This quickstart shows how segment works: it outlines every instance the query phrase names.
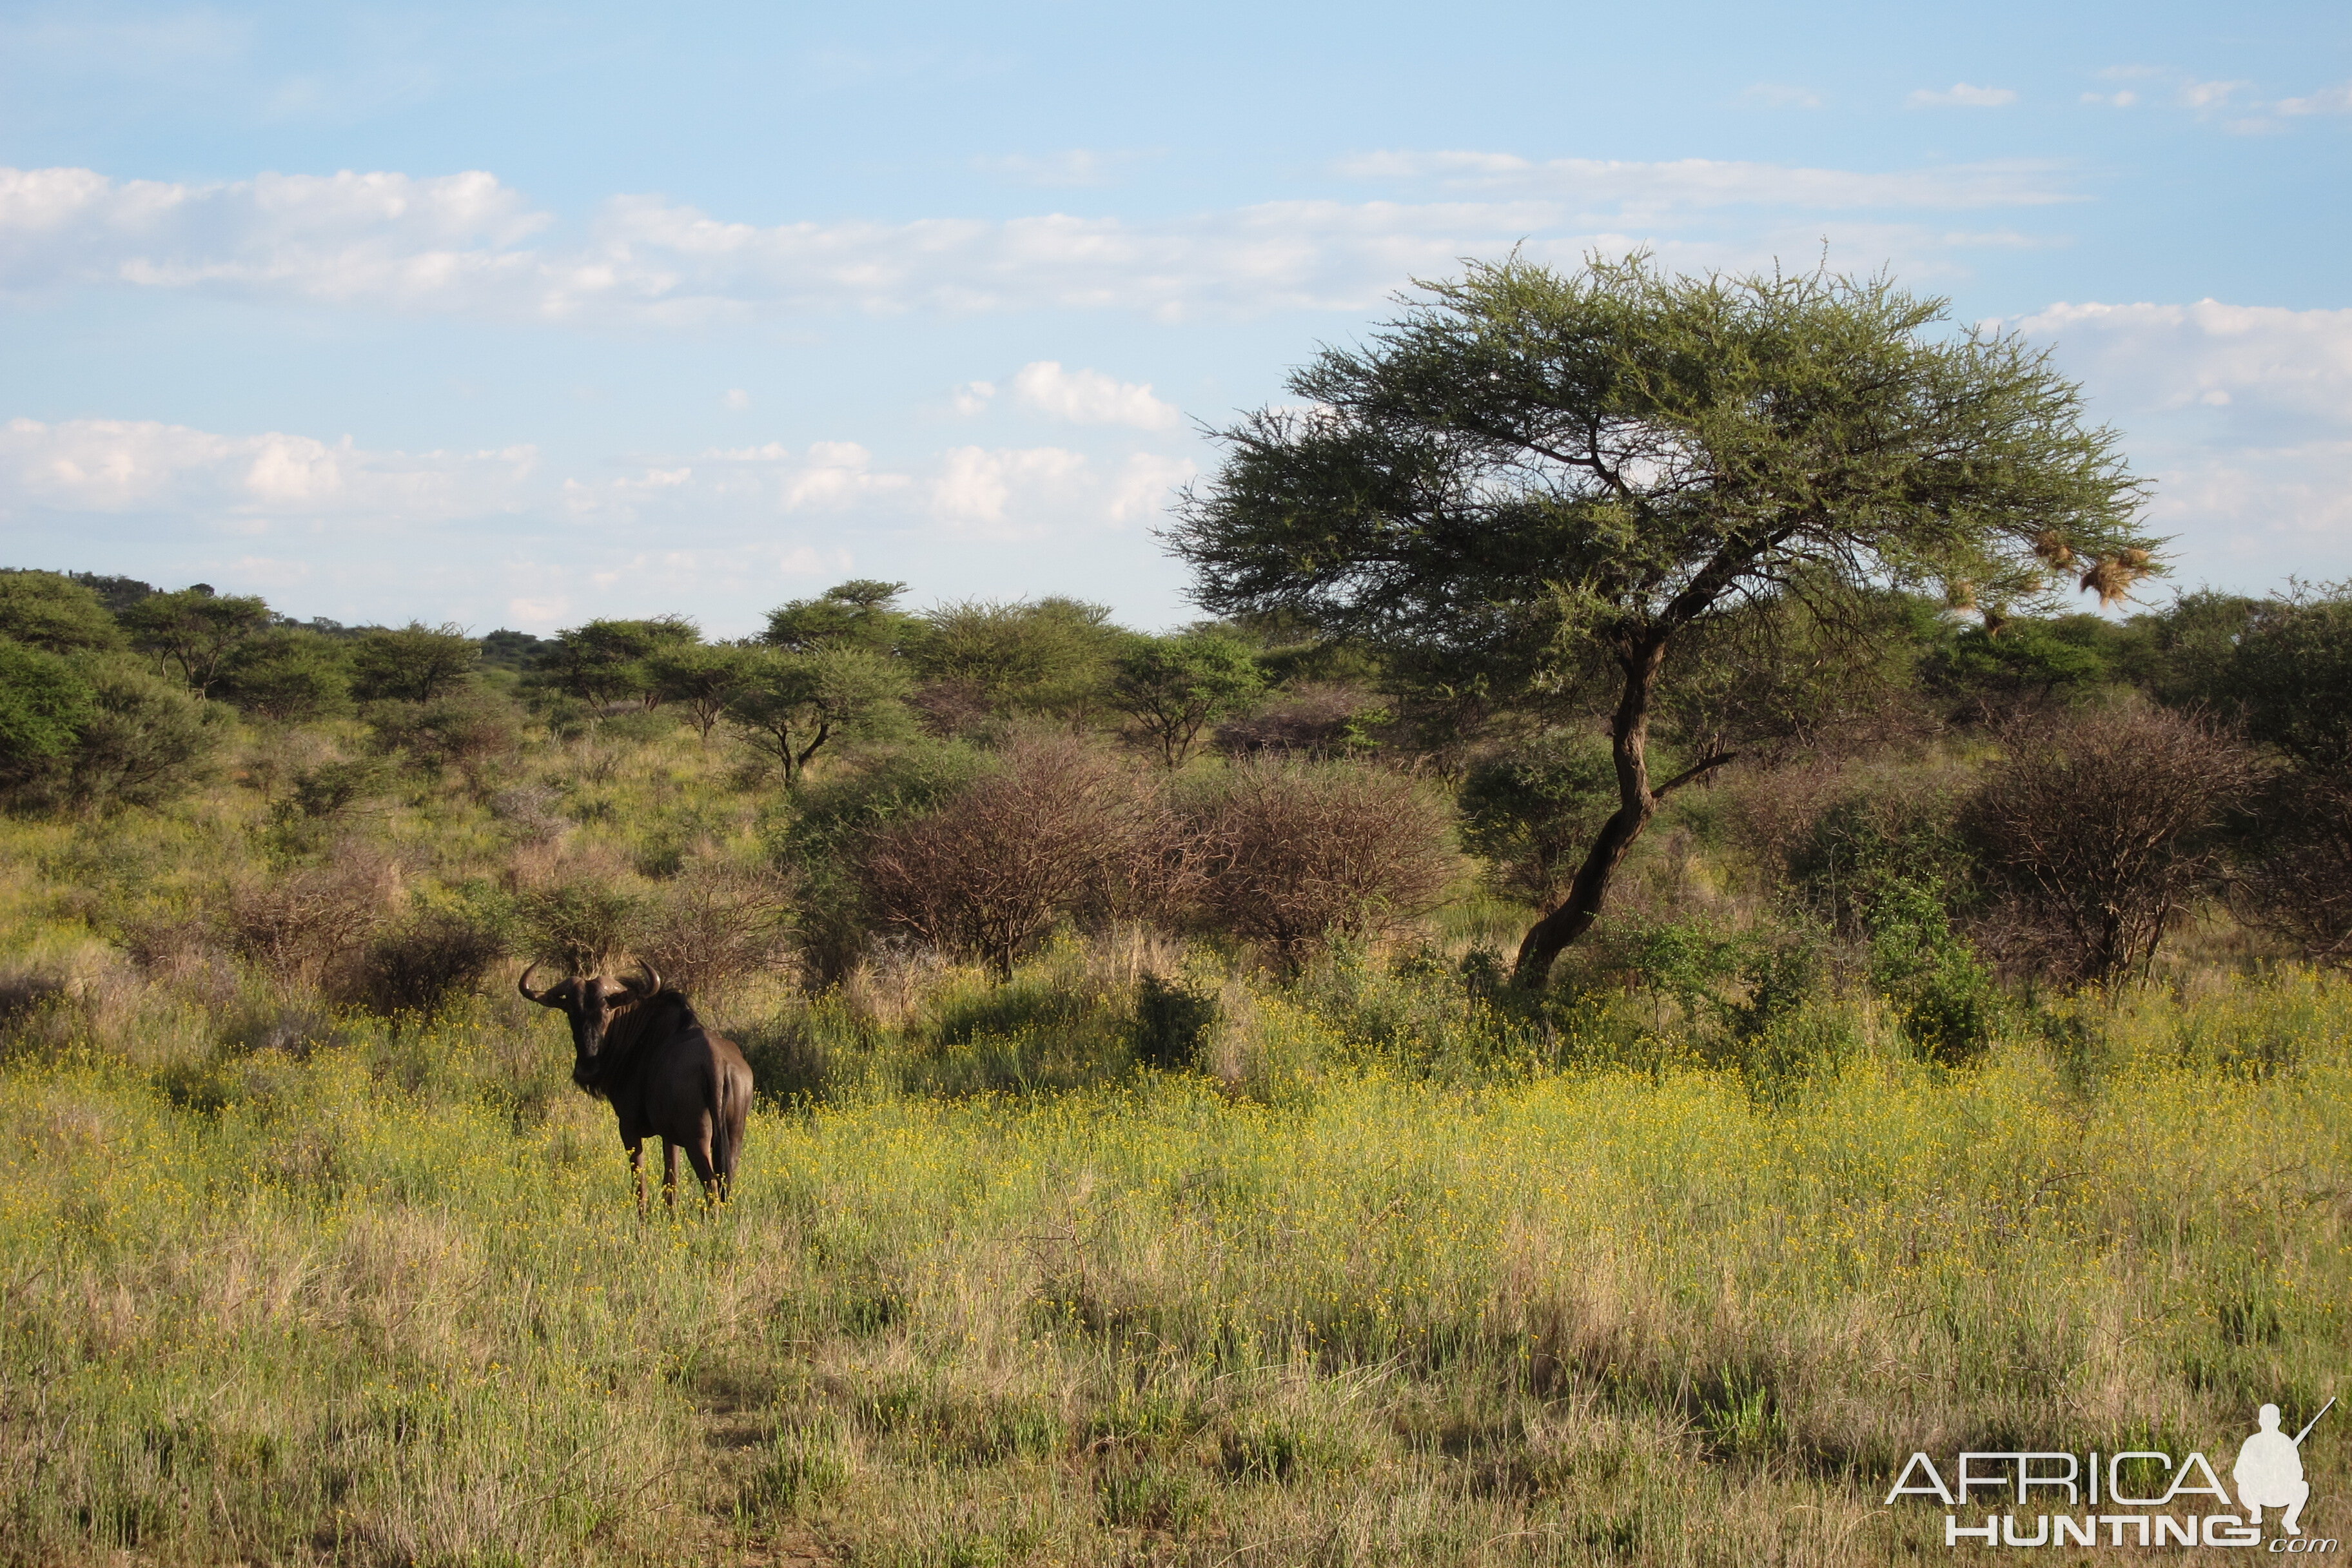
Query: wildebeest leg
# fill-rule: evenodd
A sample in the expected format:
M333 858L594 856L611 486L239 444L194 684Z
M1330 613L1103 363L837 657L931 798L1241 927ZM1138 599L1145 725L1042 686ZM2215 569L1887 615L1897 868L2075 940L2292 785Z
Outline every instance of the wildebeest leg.
M643 1147L641 1142L632 1142L626 1146L633 1179L637 1210L641 1217L646 1214L647 1197L642 1163Z
M674 1212L676 1206L678 1144L665 1137L664 1142L665 1169L664 1190L666 1206Z
M704 1206L708 1208L727 1198L725 1178L717 1173L713 1162L702 1144L696 1142L689 1142L684 1146L688 1159L701 1185Z

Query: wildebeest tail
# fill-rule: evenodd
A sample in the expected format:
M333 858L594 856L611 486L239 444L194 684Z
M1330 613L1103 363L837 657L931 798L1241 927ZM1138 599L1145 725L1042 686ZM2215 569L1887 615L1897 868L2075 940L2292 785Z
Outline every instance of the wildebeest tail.
M711 1152L714 1171L724 1184L731 1187L739 1159L740 1133L748 1115L747 1089L722 1075L713 1120Z

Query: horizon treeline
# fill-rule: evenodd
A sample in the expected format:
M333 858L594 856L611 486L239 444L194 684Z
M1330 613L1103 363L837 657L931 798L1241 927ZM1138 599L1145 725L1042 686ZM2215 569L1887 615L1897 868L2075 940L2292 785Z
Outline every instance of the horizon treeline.
M444 793L504 818L578 807L530 781L533 749L650 743L678 731L731 767L709 786L776 801L772 862L807 975L837 979L887 938L970 954L1001 974L1070 923L1119 920L1221 932L1291 965L1332 939L1391 934L1464 889L1538 910L1558 898L1613 798L1603 680L1504 681L1403 650L1313 637L1276 616L1235 619L1154 635L1120 628L1105 607L1062 596L904 608L902 584L858 579L775 607L759 636L710 642L688 614L589 620L543 639L515 631L292 622L257 597L85 574L0 571L0 786L17 813L93 815L164 805L229 771L269 802L280 862L320 855L366 799ZM2163 941L2199 908L2222 909L2284 954L2341 962L2352 939L2352 584L2252 596L2198 590L2129 616L1989 614L1895 590L1861 596L1830 619L1769 598L1715 620L1677 651L1655 738L1663 758L1738 756L1685 816L1771 882L1799 889L1812 923L1877 952L1881 990L1912 996L1922 1037L1977 1037L1988 972L2103 983L2145 972ZM1732 994L1762 996L1796 939L1777 918L1771 932L1706 939ZM1634 908L1595 961L1672 969L1674 911ZM596 961L598 942L499 929L469 948ZM341 737L324 750L269 743L299 730Z

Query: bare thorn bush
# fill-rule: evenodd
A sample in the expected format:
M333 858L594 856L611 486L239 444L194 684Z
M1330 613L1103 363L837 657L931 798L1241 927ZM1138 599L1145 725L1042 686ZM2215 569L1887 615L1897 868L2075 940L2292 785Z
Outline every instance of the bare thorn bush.
M2245 804L2254 784L2253 762L2243 745L2201 717L2142 707L2122 706L2037 717L2013 725L2003 733L2003 752L1965 810L1964 820L1992 875L1998 899L1984 929L1985 943L2006 962L2063 980L2109 983L2146 969L2164 939L2198 898L2217 887L2221 862L2219 830L2228 812Z
M1131 896L1139 869L1151 863L1160 816L1154 795L1123 763L1082 741L1067 736L1034 735L1008 745L1002 769L974 783L937 811L887 826L868 842L858 869L868 898L885 925L926 944L972 955L1003 978L1066 917L1110 913Z
M400 871L393 861L362 847L347 846L324 865L299 868L278 876L241 881L229 888L222 915L229 950L285 985L306 988L317 986L329 973L359 952L390 920L401 893Z
M786 878L766 868L731 865L714 852L691 856L677 875L662 883L646 918L635 952L690 994L720 989L783 968L788 962L792 888Z
M1264 944L1286 965L1296 967L1312 952L1337 938L1373 939L1394 933L1444 901L1459 868L1445 807L1425 786L1393 772L1353 764L1250 760L1236 763L1212 787L1194 798L1190 814L1202 877L1200 910L1210 927Z

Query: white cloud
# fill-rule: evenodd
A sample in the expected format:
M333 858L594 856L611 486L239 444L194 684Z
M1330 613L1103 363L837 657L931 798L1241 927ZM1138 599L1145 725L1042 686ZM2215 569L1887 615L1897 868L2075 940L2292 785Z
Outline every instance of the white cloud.
M1108 514L1112 521L1122 521L1160 512L1169 499L1172 490L1192 478L1199 471L1190 459L1156 454L1132 453L1121 468L1113 487Z
M1961 82L1943 89L1915 89L1906 98L1906 106L1916 108L1943 107L1993 108L2005 107L2017 101L2019 94L2012 89L1978 86Z
M0 288L23 289L106 279L170 289L202 285L292 293L319 300L430 303L453 293L507 285L531 266L529 253L511 248L550 222L488 174L468 173L429 179L386 173L306 176L264 174L248 181L206 185L110 180L87 169L0 170Z
M2177 88L2178 101L2183 106L2199 110L2213 110L2231 108L2238 95L2252 87L2252 83L2242 80L2204 80L2185 79Z
M720 400L722 405L728 409L739 411L748 409L751 403L751 397L746 389L734 388L725 392Z
M1411 277L1450 271L1461 256L1524 247L1530 258L1574 262L1589 252L1651 247L1671 263L1756 265L1815 248L1824 226L1806 220L1802 234L1696 238L1613 226L1664 224L1670 213L1759 203L1812 209L2037 205L2074 199L2042 164L1991 164L1885 174L1698 161L1650 164L1563 160L1541 164L1498 153L1381 153L1350 165L1371 178L1429 180L1506 199L1419 202L1281 201L1147 224L1060 214L1010 219L738 225L649 195L609 201L577 244L537 244L551 220L486 173L423 179L400 174L272 175L215 186L113 180L84 169L0 170L0 291L38 291L89 284L217 291L548 321L696 321L828 307L872 311L1128 309L1171 321L1206 311L1355 310L1376 305ZM1934 250L1952 242L1922 229L1904 243ZM1914 257L1857 257L1865 267Z
M1058 362L1040 361L1024 365L1009 383L1015 396L1026 405L1049 416L1079 424L1118 424L1143 429L1171 429L1181 424L1179 409L1156 398L1148 384L1121 383L1098 372L1084 369L1066 372Z
M1084 455L1055 447L1012 449L966 446L949 450L929 492L931 514L959 530L1001 539L1041 538L1048 530L1036 513L1041 505L1061 500L1087 465ZM1022 517L1007 515L1017 497L1024 504Z
M2307 96L2282 100L2273 106L2274 111L2282 115L2297 116L2331 113L2352 113L2352 79L2343 83L2322 89Z
M864 500L907 489L913 482L908 475L873 470L871 453L856 442L819 442L808 447L805 463L785 479L782 500L788 510L809 506L838 508Z
M1759 83L1745 89L1734 100L1737 107L1775 110L1812 110L1822 108L1824 100L1820 93L1809 89L1779 84Z
M68 512L188 511L215 521L266 527L271 519L364 514L412 521L436 521L511 510L520 503L537 463L536 448L522 447L477 453L373 451L278 432L234 437L152 421L75 420L52 424L17 418L0 427L0 516L27 506Z
M2260 588L2293 574L2319 578L2352 574L2352 310L2238 306L2210 300L2192 304L2063 304L2004 323L2053 345L2062 367L2083 381L2095 415L2121 424L2135 467L2156 484L2148 519L2157 531L2177 534L2181 579Z
M2010 162L1879 173L1700 159L1653 163L1567 158L1538 162L1507 153L1466 151L1389 151L1359 155L1340 163L1339 173L1363 180L1434 183L1448 188L1549 196L1586 205L1614 205L1632 214L1746 205L1773 205L1833 210L1876 207L1954 209L2061 204L2083 199L2056 182L2054 165L2037 162Z
M2242 79L2202 79L2169 67L2134 65L2105 68L2097 74L2110 80L2141 82L2146 90L2120 89L2111 93L2087 92L2082 95L2084 102L2126 108L2145 102L2168 104L2238 134L2278 133L2288 129L2284 121L2309 116L2352 112L2352 80L2323 87L2305 95L2265 99L2255 82Z
M985 381L974 381L959 385L950 395L951 406L958 415L965 416L976 416L989 407L998 391L994 384Z
M2352 436L2352 310L2295 310L2233 305L2208 299L2191 305L2063 303L2006 323L2033 337L2057 343L2069 366L2095 379L2104 395L2140 409L2174 410L2196 405L2233 405L2273 417L2287 415L2335 424Z

